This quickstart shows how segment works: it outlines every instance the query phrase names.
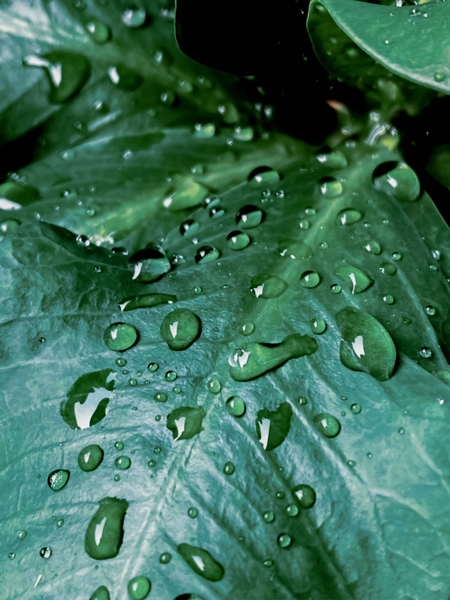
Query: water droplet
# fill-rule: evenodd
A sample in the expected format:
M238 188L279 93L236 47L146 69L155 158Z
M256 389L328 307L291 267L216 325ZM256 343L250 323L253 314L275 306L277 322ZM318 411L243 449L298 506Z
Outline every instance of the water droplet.
M9 234L22 224L21 223L18 219L5 219L7 220L3 220L0 224L0 241L2 240L5 235Z
M312 508L316 501L316 494L313 488L307 484L300 484L291 489L292 497L297 501L301 508L308 509Z
M427 359L432 357L433 355L433 353L430 348L426 347L422 347L420 351L420 356Z
M197 574L209 581L216 582L223 579L225 571L222 565L216 561L208 551L201 548L185 544L179 544L177 548L178 552L192 570Z
M130 378L128 381L129 385L133 387L137 386L137 382L138 383L136 379L134 378Z
M221 392L222 386L220 382L216 379L212 379L208 381L207 386L209 391L215 394L217 394Z
M161 447L155 447L154 449L154 453L156 454L160 454L161 452Z
M233 137L235 139L239 141L250 141L253 139L254 135L254 131L252 127L242 127L238 126L234 128Z
M89 600L110 600L110 595L109 591L106 587L102 585L102 586L98 587L95 591L91 596Z
M197 250L195 257L195 262L198 263L205 264L216 260L220 257L220 253L215 247L209 246L202 246Z
M146 13L145 9L137 6L128 6L124 11L121 16L122 22L127 26L131 28L139 28L145 23L146 19Z
M161 279L171 268L170 262L163 252L154 247L150 247L141 250L133 254L129 259L130 267L133 271L133 280L145 283L150 283Z
M165 552L161 554L159 558L159 562L162 564L168 564L172 559L172 554L168 552Z
M118 441L116 442L115 442L114 446L116 449L116 450L120 451L124 449L124 443L122 441Z
M341 430L341 426L338 420L333 416L327 413L320 413L314 417L314 421L317 425L319 430L325 437L332 438L337 436Z
M27 536L27 531L23 530L19 530L16 535L17 535L17 538L21 541L25 540L25 539Z
M155 401L163 403L167 401L168 397L164 392L156 392L153 397Z
M183 391L182 390L180 387L176 386L173 388L173 392L177 394L179 394Z
M368 242L364 243L363 248L368 252L371 254L378 255L381 253L381 247L379 243L377 241L373 240L369 240Z
M278 297L287 289L288 285L284 280L276 276L264 274L262 275L258 275L253 277L250 282L251 288L250 288L257 298L269 299Z
M200 226L200 224L196 221L192 219L185 219L181 224L179 228L180 234L185 237L189 237L195 234L198 230Z
M248 177L248 180L251 186L256 188L265 185L269 185L269 184L278 182L280 179L279 173L269 167L264 166L258 167L252 170Z
M355 403L356 404L352 404L350 408L351 408L352 413L357 414L361 413L361 409L362 410L360 405Z
M366 456L370 459L371 457L372 459L373 455L371 452L367 452Z
M93 41L98 44L104 44L110 39L111 35L111 31L108 25L96 17L92 17L85 23L85 27Z
M257 226L262 222L263 218L263 211L254 205L246 205L239 210L236 215L236 224L245 229L253 228Z
M432 305L428 305L425 310L428 315L430 316L434 316L436 313L436 309Z
M335 169L342 169L346 167L348 163L346 158L342 152L338 150L336 151L332 151L327 148L323 150L319 150L316 156L317 160L322 164L330 168Z
M59 519L58 519L57 523L57 527L60 528L64 525L65 522L63 518Z
M116 474L113 478L115 482L119 482L121 479L120 475Z
M274 563L273 560L269 559L267 559L263 561L263 566L267 567L268 568L272 567Z
M281 445L287 436L290 429L290 425L292 416L292 408L289 403L285 402L280 404L278 408L273 412L266 408L258 411L255 423L257 436L259 441L265 450L270 451Z
M63 103L81 89L89 78L91 67L89 60L84 56L77 53L59 50L55 50L39 56L26 56L23 61L24 66L33 67L38 67L44 69L51 86L49 97L50 102L57 104Z
M52 555L52 549L49 547L42 547L39 552L40 556L45 559L49 559Z
M202 293L203 292L203 288L200 286L195 286L193 289L194 293L198 295Z
M362 214L357 210L353 208L345 208L337 214L335 222L340 225L347 226L351 225L357 222L362 218Z
M203 430L202 423L203 420L206 415L204 408L200 406L196 407L183 406L175 409L167 416L167 421L166 426L172 433L174 441L181 440L190 439L201 432Z
M334 269L334 274L344 281L348 281L351 285L351 294L357 294L361 293L366 290L373 284L373 280L367 276L364 272L350 264L345 263Z
M150 372L154 372L157 371L159 367L158 363L154 362L152 362L147 366L147 370Z
M393 252L392 254L392 258L397 261L401 260L402 256L401 253L397 252Z
M263 514L263 518L266 523L271 523L275 521L275 515L272 511L268 511Z
M141 308L149 308L165 304L172 304L177 301L177 297L169 294L155 293L149 293L128 297L119 302L119 306L122 311L129 311Z
M198 514L198 509L194 507L190 507L187 512L188 516L193 519L197 518Z
M249 236L244 232L238 231L240 230L236 230L227 235L227 245L231 250L238 251L244 249L250 245L251 241Z
M65 487L69 480L70 476L70 471L63 469L59 469L51 472L48 477L48 484L51 489L56 492L61 491Z
M133 91L139 87L142 84L143 80L142 76L135 72L120 64L118 64L108 68L108 75L112 83L118 88L125 91Z
M286 506L286 512L290 517L294 517L298 516L299 512L298 506L294 504L293 504Z
M383 300L386 304L391 305L395 302L395 300L393 296L389 294L387 294L383 296Z
M279 245L278 250L279 254L284 258L289 258L292 260L300 260L312 256L313 253L311 248L303 242L292 241L290 240L285 240Z
M384 263L381 263L379 268L380 272L386 275L391 276L395 275L397 271L397 267L391 263L386 262L382 262Z
M150 580L144 576L135 576L128 582L127 589L129 597L133 600L143 600L148 597L150 593L152 585Z
M336 317L343 339L340 346L340 360L348 369L367 372L379 381L386 381L392 376L396 362L397 354L394 343L385 328L373 317L367 313L353 308L346 308L338 313Z
M12 560L14 559L16 555L15 554L14 552L10 552L8 555L8 558Z
M277 539L277 543L279 547L284 549L289 547L292 543L292 539L290 535L286 533L283 533L279 535Z
M352 460L348 460L347 463L350 468L354 468L356 465L356 461Z
M304 396L300 396L298 399L299 404L302 405L306 405L308 402L307 398Z
M405 433L405 429L403 427L399 427L398 429L398 433L401 435L403 435Z
M318 189L320 194L324 197L328 199L332 199L342 194L343 190L342 184L337 180L333 177L327 176L319 180L318 185Z
M223 207L219 206L213 206L209 211L209 217L215 219L222 217L225 213L225 209Z
M441 82L445 80L446 79L446 75L444 73L440 72L436 72L434 75L434 78L436 82Z
M201 205L208 193L208 189L194 179L194 178L190 177L178 178L176 181L176 190L163 200L163 206L171 212L181 211Z
M246 408L245 402L238 396L231 396L226 402L226 407L229 414L235 417L241 417L245 414Z
M115 362L117 366L122 367L126 366L127 363L126 359L120 357L118 358L117 358Z
M189 348L199 336L201 332L201 322L197 315L187 309L176 309L167 315L162 322L160 329L160 333L162 338L167 344L169 348L174 351L180 351Z
M327 327L327 326L324 320L320 318L312 318L310 322L311 331L315 334L319 334L318 335L322 334L326 331Z
M118 468L122 470L127 470L131 465L131 460L126 456L120 456L115 459L115 463L114 463L117 469Z
M332 284L330 287L331 292L334 294L342 293L341 292L341 286L337 284Z
M90 557L96 560L102 560L112 558L118 555L122 543L123 535L123 524L126 512L129 506L126 500L117 498L105 497L98 502L99 507L88 525L85 537L85 550Z
M253 322L249 321L247 321L241 326L239 331L241 335L246 336L248 336L252 334L255 330L255 326Z
M103 460L104 453L101 447L97 445L93 444L87 446L81 450L78 456L78 464L81 470L86 472L90 472L96 470Z
M309 221L306 219L301 219L299 223L299 225L300 229L305 230L309 229L310 225Z
M314 288L318 286L321 280L319 274L314 271L308 270L302 273L300 277L300 282L303 287L308 288Z
M235 471L235 465L231 462L226 462L223 469L224 474L229 476L233 474Z
M212 123L204 123L206 124L197 123L194 127L194 137L199 138L210 138L214 136L216 131L216 126Z
M248 381L282 365L286 362L291 359L313 354L317 350L318 346L316 340L310 336L297 334L293 334L286 336L283 341L277 344L268 344L253 342L247 342L244 347L239 347L234 350L228 359L231 377L236 381Z
M384 192L401 201L414 201L420 196L420 182L415 172L405 163L401 162L390 161L381 164L374 170L372 178L373 184L377 190Z
M96 424L104 418L106 414L109 401L113 394L115 379L116 374L110 369L102 370L86 374L77 379L77 380L67 393L67 400L62 402L60 408L60 413L65 422L73 429L85 429Z

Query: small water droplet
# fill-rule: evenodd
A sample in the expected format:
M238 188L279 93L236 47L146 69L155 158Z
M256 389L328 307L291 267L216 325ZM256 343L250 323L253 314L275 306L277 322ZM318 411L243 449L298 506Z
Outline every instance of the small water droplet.
M253 205L246 205L239 210L236 215L236 221L237 225L245 229L253 228L257 226L262 222L263 218L263 212L257 206Z
M124 443L121 441L116 441L114 445L114 446L116 450L120 451L124 449Z
M299 225L300 229L305 230L309 229L310 225L309 221L306 219L301 219L299 223Z
M320 413L314 417L314 421L317 425L319 430L325 437L332 438L337 436L340 432L341 426L338 420L333 416L327 413Z
M185 219L181 224L179 228L180 234L185 237L189 237L194 235L198 230L200 226L200 224L196 221L192 219Z
M320 318L314 318L310 320L310 324L311 330L314 334L322 335L326 330L327 326L324 320Z
M361 409L362 410L360 405L355 403L356 404L352 404L350 408L351 408L352 413L357 414L361 413Z
M132 254L129 259L130 269L133 269L133 274L132 279L143 283L150 283L161 279L171 268L170 262L163 252L154 247L148 247Z
M369 253L375 255L379 255L381 252L381 247L379 243L377 241L373 240L369 240L368 242L364 243L363 248Z
M287 289L288 285L284 280L274 275L261 274L253 277L250 282L251 288L250 288L257 298L269 299L278 297Z
M159 367L158 363L154 362L152 362L148 364L147 369L149 372L153 372L157 371Z
M255 326L253 322L249 321L246 321L240 328L239 332L244 336L248 336L252 334L255 330Z
M27 536L27 531L23 530L18 530L16 536L17 534L17 538L21 541L25 540L25 539Z
M91 595L89 600L110 600L110 594L108 589L103 585L99 587L98 587L92 595Z
M115 459L115 463L114 463L117 469L118 468L122 470L127 470L131 465L131 460L126 456L120 456Z
M401 253L397 252L393 252L392 254L392 258L397 261L401 260L402 256Z
M366 456L368 457L366 458L370 458L369 459L373 457L373 454L371 452L367 452Z
M222 386L220 382L216 379L212 379L207 382L207 384L208 390L213 393L216 394L220 393Z
M212 123L204 123L206 124L197 123L194 127L194 137L201 138L210 138L214 136L216 131L216 126Z
M300 396L298 399L299 404L302 405L306 405L308 402L307 398L304 396Z
M300 484L291 489L292 497L297 501L301 508L308 509L312 508L316 501L316 494L313 488L307 484Z
M120 357L118 358L117 358L115 362L117 366L122 367L126 366L127 363L126 359Z
M347 263L344 263L334 270L334 274L344 281L348 281L351 286L351 294L358 294L363 292L373 285L374 281L361 270L354 266Z
M133 577L128 583L127 588L129 597L133 600L143 600L148 597L150 593L152 585L150 580L146 577L141 575Z
M280 404L278 408L273 411L265 408L257 412L257 418L255 422L258 440L266 451L270 451L276 448L283 443L289 432L292 414L292 408L289 403L285 402Z
M155 401L163 403L167 401L168 399L168 395L163 392L156 392L153 397Z
M231 250L238 251L244 249L250 245L251 241L249 236L244 232L238 231L240 230L236 230L227 235L227 245Z
M162 564L168 564L172 559L172 554L168 552L165 552L161 554L159 558L159 562Z
M383 296L383 300L386 304L390 305L394 304L395 300L393 296L389 294Z
M341 286L337 284L332 284L330 287L331 292L334 294L342 293L341 292Z
M275 521L275 515L272 511L268 511L263 513L263 518L266 523L271 523Z
M299 509L297 505L293 504L289 505L285 508L287 515L291 517L295 517L298 516L299 512Z
M85 27L93 41L98 44L104 44L110 39L111 35L111 31L108 25L96 17L92 17L85 23Z
M338 180L331 176L327 176L319 180L318 185L318 189L320 194L324 197L328 199L332 199L342 194L343 190L343 186Z
M90 472L96 470L103 461L104 453L101 447L95 444L84 447L81 451L78 456L78 464L81 470L86 472Z
M174 382L177 378L177 374L175 371L171 370L170 370L166 372L165 377L166 381Z
M231 396L226 402L226 407L229 414L235 417L241 417L245 414L246 410L246 406L244 401L238 396Z
M434 75L434 77L435 81L440 82L444 81L446 79L446 75L444 73L440 72L436 72Z
M140 27L145 23L146 19L146 14L145 9L137 6L128 6L123 12L121 16L122 22L128 27L132 28L136 28Z
M263 561L263 566L267 567L268 568L272 567L274 563L273 560L269 559L267 559Z
M397 267L391 263L386 262L382 262L384 263L381 263L379 268L380 272L386 275L391 276L395 275L397 271Z
M198 509L195 507L190 507L187 512L188 516L193 519L197 518L198 514Z
M49 547L42 547L39 552L40 556L45 559L49 559L52 555L52 549Z
M319 275L315 271L307 270L302 273L300 277L300 282L303 287L308 288L314 288L318 286L321 280Z
M406 163L393 161L389 161L379 165L373 172L372 180L374 187L378 190L386 193L401 201L414 201L420 196L420 183L416 174Z
M332 151L328 148L319 150L316 156L317 160L322 164L330 168L335 169L341 169L346 167L348 163L346 158L342 152L338 150L336 151Z
M163 339L171 350L178 351L184 350L190 347L200 335L201 331L201 323L199 318L191 311L187 309L176 309L167 315L162 322L160 329L160 334Z
M436 309L432 305L428 305L425 310L426 312L429 316L433 316L436 315Z
M279 535L277 539L277 543L279 547L284 549L289 547L292 543L292 539L290 535L286 533L283 533Z
M64 525L65 522L63 518L57 520L57 527L60 528Z
M357 222L362 218L362 214L357 210L353 208L345 208L337 214L335 222L340 225L347 226L351 225Z
M235 465L231 462L226 462L223 468L223 471L225 475L232 475L235 471Z
M426 347L422 347L420 351L420 356L427 359L432 357L433 355L433 353L430 348Z
M348 460L347 463L350 468L354 468L356 465L356 461L352 460Z

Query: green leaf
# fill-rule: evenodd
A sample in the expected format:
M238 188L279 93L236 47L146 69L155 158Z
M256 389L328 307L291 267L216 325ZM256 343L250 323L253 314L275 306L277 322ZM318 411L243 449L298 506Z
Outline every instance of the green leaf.
M399 155L383 147L350 141L336 150L346 158L336 167L306 149L296 165L279 169L280 177L258 186L255 177L221 194L220 215L211 219L208 206L195 212L197 245L177 227L162 244L166 254L180 257L165 276L150 285L133 280L126 256L78 242L76 236L57 226L34 221L17 227L0 242L0 297L2 308L0 415L2 419L0 479L2 522L0 546L5 568L4 600L62 593L67 598L107 597L104 585L113 598L151 588L150 597L172 600L187 593L204 598L423 598L439 600L448 593L450 567L446 544L449 460L446 443L449 369L442 351L448 329L450 233L426 193L417 194L415 175L403 165L397 181ZM161 336L161 325L174 308L191 310L201 322L201 333L186 350L171 350ZM103 414L75 429L61 417L61 407L77 389L76 403L92 410L106 395L110 396ZM119 321L135 327L139 341L125 352L114 352L104 343L104 331ZM171 305L161 304L124 313L117 308L122 299L150 293L167 294L178 299ZM374 283L357 294L333 272L345 262L366 274ZM251 289L254 276L277 276L289 285L279 295L257 296ZM251 243L238 251L229 245L229 235L256 213L251 205L263 211L256 225L247 230ZM230 370L235 359L241 370L261 350L261 372L238 382ZM93 471L79 469L79 454L95 445L103 449L103 459ZM67 484L56 493L47 484L47 476L60 468L71 472ZM365 370L356 372L340 361L342 339ZM348 226L336 217L349 208L363 216ZM348 322L355 313L367 315L362 329L337 317L342 310ZM238 397L246 409L233 413L226 401ZM309 323L320 318L327 324L316 335ZM115 371L114 388L106 389L108 369ZM298 352L300 341L312 340L308 352ZM374 187L380 177L391 186ZM387 377L376 379L381 364ZM180 435L181 419L189 435Z
M350 40L381 65L390 71L408 80L445 93L450 93L450 70L447 57L450 33L450 8L445 2L433 2L411 7L408 3L400 7L394 4L387 6L351 0L315 0L311 3L308 20L311 24L315 19L314 12L327 11L338 26ZM356 55L356 68L350 75L354 78L365 62L375 74L380 68L364 57ZM332 60L332 54L339 51L338 41L335 50L331 49L326 61Z

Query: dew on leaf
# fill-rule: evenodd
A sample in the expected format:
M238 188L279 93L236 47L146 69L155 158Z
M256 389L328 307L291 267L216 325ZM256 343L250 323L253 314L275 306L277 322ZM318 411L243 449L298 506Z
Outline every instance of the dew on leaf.
M257 298L269 299L278 297L287 289L288 285L285 281L277 276L263 274L265 275L259 275L252 277L250 284L251 286L251 290Z
M216 379L212 379L207 382L207 387L210 392L216 394L220 393L222 386L220 382Z
M2 240L4 236L10 233L16 229L21 225L21 221L17 219L7 219L0 222L0 241Z
M226 407L229 414L235 417L241 417L245 414L246 410L246 406L244 401L241 397L237 396L231 396L226 402Z
M311 330L314 334L322 335L326 330L327 326L324 320L320 318L314 318L310 320L310 324Z
M340 433L341 427L340 423L335 417L328 413L320 413L314 417L314 422L317 426L319 430L325 437L332 438L336 437Z
M380 245L377 241L373 240L368 240L370 241L363 243L363 248L369 253L375 255L379 255L381 252L381 247Z
M108 25L96 17L92 17L85 23L85 27L94 42L100 45L106 43L110 39L111 35L111 31Z
M98 502L99 507L91 519L86 530L85 541L85 550L90 557L96 560L101 560L113 558L118 554L122 543L123 535L123 524L126 512L129 505L127 500L109 497L106 497Z
M124 91L133 91L139 87L142 84L143 80L142 76L121 64L117 64L108 68L108 75L112 83L118 88Z
M125 358L120 357L116 359L115 364L120 367L122 367L126 366L127 362Z
M263 216L263 211L254 205L246 205L239 210L236 215L236 224L244 229L248 229L256 227L262 222Z
M334 270L334 274L344 281L348 281L351 286L351 294L357 294L361 293L366 290L373 284L373 280L361 270L354 266L347 263L343 263Z
M346 167L348 163L346 157L342 152L338 150L332 151L328 149L319 152L316 156L317 160L322 164L330 168L335 169L342 169Z
M299 404L302 405L306 405L308 402L307 398L304 396L300 396L298 399Z
M432 305L428 305L425 310L425 311L429 316L433 316L436 315L436 309Z
M335 178L330 176L326 176L319 180L318 185L318 190L320 194L325 198L330 199L337 197L342 194L343 190L342 184Z
M336 294L341 293L342 290L340 285L338 284L332 284L330 287L330 289L331 293Z
M285 497L285 495L283 491L277 491L276 493L276 497L279 499L284 499Z
M178 552L191 569L197 574L209 581L217 582L223 579L225 572L224 567L206 550L202 548L183 543L178 545L177 548Z
M390 305L394 304L395 300L393 296L389 294L385 294L382 299L386 304Z
M163 392L156 392L153 397L155 401L163 403L167 401L168 399L168 395Z
M147 17L145 9L137 6L129 6L122 12L121 19L124 24L128 27L133 28L138 28L142 26L145 22Z
M25 540L25 539L27 536L27 531L23 530L18 530L16 536L17 534L17 538L21 541Z
M224 474L229 476L233 474L235 471L235 465L231 462L226 462L223 468L223 470Z
M273 560L269 559L267 559L263 561L263 567L264 565L267 569L268 568L272 567L274 563Z
M356 461L352 460L348 460L347 463L347 464L350 468L354 468L356 465Z
M397 352L393 341L386 329L372 316L360 310L352 308L345 308L337 314L336 319L343 338L340 347L340 358L342 363L351 370L367 372L379 381L387 381L392 375L396 364Z
M175 409L167 416L167 421L166 426L172 433L174 441L190 439L201 432L203 430L202 423L203 420L206 415L204 408L200 406L196 407L183 406Z
M313 252L311 248L306 243L290 240L284 240L279 244L278 249L279 254L284 258L289 258L292 260L300 260L312 256Z
M180 224L179 229L181 235L185 237L189 237L194 235L198 230L200 226L200 224L196 221L192 219L186 219Z
M214 219L222 217L225 213L225 209L223 207L219 206L215 206L209 209L209 217Z
M299 512L299 509L297 505L293 504L286 506L286 511L287 515L291 517L295 517L298 516Z
M339 225L348 226L353 224L357 222L362 218L362 214L357 210L353 208L344 208L337 214L335 222Z
M299 484L291 489L292 497L297 501L301 508L308 509L312 508L316 501L316 494L313 488L307 484Z
M59 469L51 472L48 477L47 481L50 488L51 489L56 492L61 491L65 487L69 480L70 476L70 471L65 469Z
M129 311L144 308L149 308L165 304L172 304L177 301L177 297L175 295L159 293L147 293L149 294L144 294L128 297L119 302L119 308L123 311Z
M152 247L148 247L138 251L131 255L129 259L130 267L133 271L132 279L144 283L150 283L161 279L171 268L170 262L163 252L156 248Z
M148 371L153 373L153 372L157 371L159 367L158 363L154 362L152 362L148 364L147 369Z
M10 552L8 555L8 557L11 561L12 560L15 558L16 554L14 552Z
M250 141L253 139L254 135L254 131L252 127L242 127L238 126L234 128L233 137L235 139L239 141Z
M65 522L63 518L59 519L58 519L57 523L57 527L60 528L64 525Z
M255 326L253 322L249 321L247 321L240 327L239 332L241 335L246 336L251 335L255 330Z
M398 433L401 435L403 435L405 433L405 429L403 427L399 427L398 429Z
M120 456L115 459L115 463L114 463L116 467L122 470L127 470L131 465L131 460L126 456Z
M267 511L263 513L263 519L265 522L270 524L271 523L275 521L275 514L271 511Z
M89 600L110 600L110 594L108 589L103 585L99 587L98 587L91 596Z
M299 225L300 229L305 230L309 229L310 225L309 221L306 219L302 219L299 221Z
M407 202L416 200L420 194L420 182L415 172L406 163L400 162L391 161L380 164L374 171L372 178L374 187L378 190L386 193L401 201Z
M136 379L135 378L131 378L128 380L128 384L132 387L138 386L137 385L138 383Z
M199 264L205 264L216 260L220 257L220 253L215 247L209 246L201 246L197 251L195 255L195 262Z
M171 561L172 557L172 554L168 552L165 552L161 554L159 558L159 562L162 564L167 564Z
M121 441L116 441L114 445L114 446L116 450L120 451L124 449L124 443Z
M430 358L433 356L433 353L431 349L427 347L422 347L420 351L420 356L423 358L429 359Z
M127 589L129 597L133 600L143 600L148 597L150 593L152 585L150 580L146 577L141 575L142 576L135 576L128 582Z
M154 468L156 466L157 462L153 459L149 461L147 462L149 463L147 463L150 468Z
M188 516L193 519L198 517L198 512L197 508L193 507L190 507L187 512Z
M351 408L352 413L357 414L359 414L361 411L362 410L360 405L356 403L355 403L353 404L352 404L350 408Z
M266 451L270 451L281 445L289 433L292 415L292 408L289 403L285 402L280 404L276 410L272 411L266 408L258 411L255 423L258 440Z
M402 257L401 253L397 252L393 252L392 255L393 260L400 261Z
M171 370L170 370L165 373L165 377L166 381L172 382L176 380L177 378L177 374L175 371Z
M284 549L289 547L292 543L292 539L290 535L286 533L281 533L277 538L277 543L279 547Z
M119 482L121 479L120 475L116 474L113 478L115 482Z
M315 271L307 270L302 273L300 277L300 282L303 287L308 288L314 288L318 286L321 280L319 275Z
M386 262L382 262L379 268L380 272L386 275L391 276L395 275L397 271L397 267L391 263Z
M280 179L279 173L269 167L262 166L256 168L252 170L248 177L249 184L253 187L258 187L269 184L278 182Z
M242 250L249 246L251 240L247 233L238 230L234 230L228 234L227 239L227 245L231 250L238 251Z
M188 309L175 309L166 316L162 322L160 329L161 336L171 350L178 351L184 350L190 347L200 335L201 329L201 322L197 315Z
M94 372L83 375L76 381L67 393L67 400L62 402L60 408L60 413L65 422L73 429L85 429L96 424L104 418L106 414L109 401L113 394L116 374L110 369L103 370Z
M42 547L39 552L40 556L45 559L49 559L52 555L52 549L49 547Z

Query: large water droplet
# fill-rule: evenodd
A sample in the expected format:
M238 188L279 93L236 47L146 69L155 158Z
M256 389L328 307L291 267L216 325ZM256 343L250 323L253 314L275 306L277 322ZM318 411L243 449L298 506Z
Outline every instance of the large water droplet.
M145 23L146 19L146 12L144 8L136 6L128 6L123 12L121 16L122 22L127 26L131 28L139 28Z
M220 255L219 251L215 247L209 246L201 246L196 253L195 258L196 263L205 264L214 261L218 259Z
M138 332L134 326L123 322L116 322L107 327L104 332L104 341L108 348L115 351L124 351L132 347L138 341Z
M293 260L300 260L309 257L313 255L313 251L306 243L293 240L283 240L278 247L278 251L281 256L285 258L289 258Z
M340 225L347 226L351 225L357 222L362 218L362 214L357 210L353 208L345 208L338 213L336 217L336 223Z
M356 294L361 293L368 289L373 284L373 280L367 276L364 272L350 264L345 263L334 269L334 274L344 281L349 281L351 285L351 290L352 294Z
M208 189L190 177L185 177L182 179L177 180L176 191L164 199L163 206L172 212L189 209L200 205L208 193Z
M60 413L65 422L73 429L85 429L99 422L105 417L109 400L113 396L113 392L116 374L110 369L103 370L94 372L83 375L77 380L67 393L67 400L62 402L60 408Z
M229 414L235 417L241 417L245 414L246 408L245 402L241 397L237 396L231 396L226 402L226 407Z
M253 187L259 187L267 185L278 182L280 179L279 173L269 167L263 166L256 168L252 170L248 177L248 180L252 188Z
M56 492L60 491L65 487L69 480L70 476L70 471L65 469L59 469L51 472L48 477L48 484L51 489Z
M263 211L254 205L246 205L239 210L236 215L236 221L237 225L245 229L253 228L257 226L262 222L263 216Z
M156 248L145 248L135 253L129 258L130 266L133 270L133 280L145 283L150 283L161 279L171 268L170 262L163 252Z
M244 232L238 231L240 230L236 230L227 235L227 245L231 250L238 251L244 249L250 245L251 241L249 236Z
M90 472L96 470L102 462L104 454L103 449L99 445L93 444L85 447L81 450L78 456L78 464L81 470L86 472Z
M190 439L201 432L203 430L202 423L203 420L206 415L204 408L200 406L196 407L182 406L168 414L166 426L172 433L174 441L181 440Z
M283 341L277 344L269 344L253 342L246 343L244 347L240 347L235 349L228 359L231 377L236 381L248 381L282 365L286 362L291 359L313 354L317 350L318 346L316 340L306 335L292 334L285 337Z
M307 270L302 273L300 277L300 282L303 287L308 288L314 288L318 286L320 282L320 278L319 274L311 270Z
M133 91L139 87L142 84L143 80L142 76L135 72L120 64L112 66L108 69L108 74L111 81L116 87L125 91Z
M291 489L291 493L294 498L303 509L309 509L313 507L316 501L316 494L313 488L307 484L299 484Z
M223 579L225 571L222 565L216 561L208 551L201 548L185 544L179 544L177 548L180 555L194 572L209 581L216 582Z
M255 423L258 438L264 449L268 451L272 450L280 445L285 439L290 429L290 424L292 416L292 407L288 402L283 402L275 411L271 411L266 408L258 411Z
M339 434L341 427L339 421L333 416L327 413L320 413L314 417L314 421L317 425L320 432L326 437L331 438L335 437Z
M99 507L88 525L85 537L85 550L90 557L96 560L102 560L112 558L118 555L122 543L123 535L123 524L126 512L129 505L126 500L116 498L106 497L98 502Z
M188 309L176 309L167 315L162 322L160 329L161 336L171 350L178 351L184 350L190 347L200 335L201 331L201 322L197 315Z
M81 89L88 79L90 75L91 67L89 60L81 54L59 50L55 50L39 56L28 56L23 59L23 65L31 67L39 67L44 69L51 85L51 90L49 96L50 102L58 104L62 103L68 99Z
M129 311L141 308L148 308L161 305L162 304L171 304L177 301L177 297L173 295L160 293L149 293L126 298L119 303L119 306L122 311Z
M110 595L109 591L106 587L102 585L94 591L89 600L110 600Z
M255 276L251 279L251 290L257 298L269 299L278 297L287 289L288 285L284 280L276 276L263 274Z
M381 164L373 171L373 184L377 190L383 191L401 201L414 201L420 196L420 182L415 172L405 163L401 162L390 161Z
M342 194L343 189L342 185L338 180L331 176L327 176L319 180L318 185L318 189L320 194L324 197L328 199L332 199Z
M143 576L134 576L128 583L127 589L129 597L133 600L143 600L149 596L151 589L151 581L147 577Z
M337 314L336 319L341 331L343 339L340 348L340 359L345 366L353 370L366 372L381 381L386 381L392 376L395 366L397 354L395 346L389 334L379 321L369 314L354 308L346 308Z

